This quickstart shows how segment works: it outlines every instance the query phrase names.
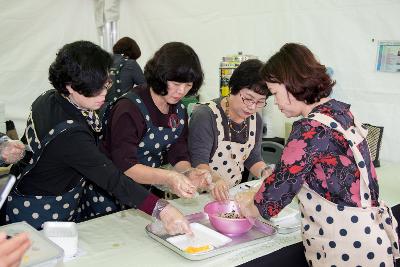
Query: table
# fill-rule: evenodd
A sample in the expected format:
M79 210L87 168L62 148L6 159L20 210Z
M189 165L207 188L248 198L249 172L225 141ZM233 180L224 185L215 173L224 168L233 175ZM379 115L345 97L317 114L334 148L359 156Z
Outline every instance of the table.
M84 250L86 254L74 260L64 263L64 266L70 267L79 266L117 266L121 267L126 266L217 266L236 266L256 258L267 254L289 245L297 243L301 240L299 231L285 235L278 234L272 241L248 247L238 250L200 261L191 261L186 259L149 237L144 230L145 226L151 222L151 217L140 211L131 209L101 217L78 224L80 247ZM201 211L202 207L211 199L208 195L201 195L195 200L190 202L180 199L173 201L175 206L179 208L185 214Z
M151 222L151 217L138 210L127 210L78 224L80 246L86 253L75 260L64 263L64 266L69 267L83 266L87 267L94 266L117 266L121 267L128 266L220 266L235 266L247 263L253 265L265 263L270 256L302 260L302 249L300 233L297 232L285 235L278 234L273 240L227 253L211 258L200 261L191 261L184 258L147 236L144 230L145 226ZM400 203L400 164L383 162L381 167L377 169L380 186L381 197L390 207ZM185 214L201 211L203 206L211 199L208 195L202 195L193 201L174 200L173 204ZM271 267L280 265L268 265Z

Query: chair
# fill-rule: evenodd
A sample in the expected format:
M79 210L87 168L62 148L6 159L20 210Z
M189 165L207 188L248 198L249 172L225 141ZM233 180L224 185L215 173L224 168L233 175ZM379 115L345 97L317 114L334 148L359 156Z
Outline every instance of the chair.
M284 146L283 145L276 142L270 141L263 141L261 144L261 151L264 162L268 164L276 164L280 161L281 155L283 151Z
M261 146L261 152L263 160L266 164L276 164L280 161L281 155L283 151L284 146L282 144L272 141L262 141ZM246 177L245 181L249 181L253 180L258 179L258 178L249 173L250 174L244 174L243 177Z
M367 137L366 137L371 156L371 159L375 167L380 167L380 163L379 156L382 142L383 132L384 127L379 126L375 126L367 123L364 123L362 126L368 130L368 132Z

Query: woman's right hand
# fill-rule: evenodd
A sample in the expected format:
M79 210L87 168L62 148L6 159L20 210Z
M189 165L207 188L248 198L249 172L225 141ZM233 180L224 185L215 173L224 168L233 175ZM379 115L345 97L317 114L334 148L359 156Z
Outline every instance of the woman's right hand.
M13 164L15 163L24 157L25 153L25 146L21 141L17 140L8 140L0 144L0 155L4 162L8 164Z
M6 233L0 233L0 267L14 267L19 266L23 256L26 251L30 247L31 243L26 233L22 233L15 236L9 239L7 239Z
M179 196L179 197L190 198L194 197L196 193L196 187L190 180L190 179L183 174L171 170L167 175L167 184L172 192L173 193Z
M229 195L229 186L227 182L221 178L214 183L212 188L211 190L211 194L214 199L218 201L225 201L229 200L230 196Z
M189 223L182 213L176 208L170 204L168 204L168 205L164 207L160 213L160 219L165 229L169 235L183 234L187 234L191 235L193 234L190 228Z

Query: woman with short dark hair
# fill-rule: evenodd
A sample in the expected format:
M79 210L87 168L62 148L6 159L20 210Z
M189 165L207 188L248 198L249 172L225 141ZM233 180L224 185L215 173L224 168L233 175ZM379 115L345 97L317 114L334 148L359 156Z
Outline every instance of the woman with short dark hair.
M117 101L105 114L107 128L102 145L102 149L115 164L128 175L140 183L147 184L150 190L162 197L165 193L152 185L166 184L171 191L179 196L190 197L194 195L196 186L204 186L205 173L197 170L191 170L191 166L187 147L188 121L185 107L180 101L184 96L196 94L203 81L203 73L198 56L190 46L180 42L171 42L162 46L147 63L144 69L147 84L135 87ZM171 164L174 168L173 170L159 169L164 164ZM188 175L189 179L185 176L183 172Z
M256 194L250 192L240 193L235 197L244 215L253 217L261 215L266 219L275 216L297 196L300 202L299 206L301 213L303 243L306 257L310 266L393 266L393 257L399 257L398 239L395 231L397 224L388 207L379 200L379 190L377 178L366 140L367 130L355 120L348 104L340 102L329 97L334 83L327 73L325 66L319 63L311 51L303 44L287 43L269 59L262 70L262 75L265 79L268 87L275 98L275 103L286 117L303 117L294 123L280 160L272 174L266 178Z
M113 61L110 71L110 76L113 81L113 84L109 91L107 92L105 104L103 106L102 110L105 110L106 105L114 101L132 88L136 85L144 84L145 80L142 69L139 65L136 60L141 56L141 51L136 41L129 37L123 37L117 41L113 47L113 53L112 57Z
M261 155L262 127L262 118L257 112L265 106L269 92L259 72L263 64L260 60L252 59L242 62L234 71L229 82L230 92L229 96L216 99L195 108L190 119L189 146L192 165L212 172L215 185L211 191L214 198L221 201L229 199L229 189L241 182L245 166L255 177L260 177L261 173L266 167Z
M78 222L92 217L117 211L121 208L120 204L136 208L157 216L163 221L167 230L173 233L190 231L187 221L179 211L164 201L149 193L144 187L122 173L97 147L102 127L95 111L104 103L106 93L111 84L108 72L111 62L111 56L98 46L88 41L79 41L62 46L49 70L49 79L55 90L46 91L33 102L23 140L33 150L12 170L18 177L17 184L8 198L6 210L6 222L26 221L37 229L42 228L42 224L47 221L73 221Z

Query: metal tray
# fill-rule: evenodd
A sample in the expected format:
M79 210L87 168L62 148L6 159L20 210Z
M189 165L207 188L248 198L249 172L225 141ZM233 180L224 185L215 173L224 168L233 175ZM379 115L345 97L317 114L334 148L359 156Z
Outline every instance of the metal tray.
M172 250L187 259L192 260L201 260L219 255L233 250L242 248L271 240L273 239L277 232L277 230L271 225L267 223L259 221L256 221L255 226L251 230L244 234L237 236L229 236L232 240L232 241L220 247L214 249L208 252L196 254L191 254L184 251L175 246L167 241L165 240L172 236L168 235L158 235L151 232L151 224L147 225L145 229L147 234L154 239ZM190 223L196 222L215 230L211 225L208 218L207 214L200 212L195 214L187 215L186 217Z

